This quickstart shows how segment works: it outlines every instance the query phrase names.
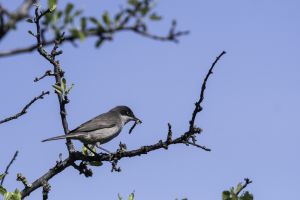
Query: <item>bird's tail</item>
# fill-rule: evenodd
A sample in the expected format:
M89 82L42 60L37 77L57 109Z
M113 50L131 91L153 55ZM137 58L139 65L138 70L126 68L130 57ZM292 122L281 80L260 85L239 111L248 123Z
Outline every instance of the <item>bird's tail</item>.
M63 135L59 136L53 137L43 140L41 141L43 142L51 141L55 140L64 139L68 138L68 135Z

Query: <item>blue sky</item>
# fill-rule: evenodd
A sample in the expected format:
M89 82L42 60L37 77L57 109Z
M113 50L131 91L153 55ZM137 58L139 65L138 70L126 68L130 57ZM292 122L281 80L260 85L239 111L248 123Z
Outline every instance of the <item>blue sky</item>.
M199 149L179 145L171 147L168 151L160 150L141 157L122 160L119 165L122 169L122 173L111 173L109 164L94 169L94 175L91 179L80 176L73 168L69 168L50 181L52 188L49 199L61 200L66 198L79 199L117 199L118 192L125 197L134 190L137 199L147 200L156 199L173 199L186 197L190 200L205 199L220 199L223 190L235 185L246 177L254 181L248 188L258 200L270 199L275 200L298 198L300 167L298 156L300 151L299 120L300 107L299 82L299 54L300 50L299 1L259 0L196 1L167 0L158 2L157 10L165 19L161 22L151 24L151 30L155 33L167 33L171 19L176 18L181 29L191 31L190 35L182 38L179 44L157 42L129 33L117 34L112 43L107 43L99 49L93 49L94 39L89 39L75 48L68 44L61 46L65 53L59 58L66 73L67 80L75 85L70 95L71 102L67 105L69 126L73 128L116 105L123 104L130 106L144 123L136 128L133 135L128 135L128 125L120 136L104 147L113 151L121 140L131 150L143 145L151 144L166 137L168 121L173 125L174 136L179 135L188 128L188 122L194 107L193 103L197 100L202 80L215 57L224 49L227 53L218 64L208 84L203 112L198 115L197 124L204 131L198 138L199 143L211 148L213 152L205 152ZM9 189L22 188L21 184L15 181L16 173L21 172L31 182L46 172L57 161L59 153L63 153L63 157L67 156L66 147L63 141L40 143L41 139L62 134L56 96L52 92L50 96L32 106L29 113L17 120L1 125L0 170L4 170L15 150L19 149L20 153L4 183ZM4 118L19 111L24 104L43 90L52 90L53 80L49 78L33 84L34 78L52 67L35 53L0 59L2 93L0 119ZM11 32L0 45L0 51L33 43L33 39L26 32L31 28L29 24L23 23L18 28L18 32ZM116 11L123 1L94 0L84 1L72 1L91 15L100 15L103 10ZM15 8L21 1L14 0L0 2L10 8ZM40 199L42 195L40 188L27 199ZM81 144L75 143L79 149Z

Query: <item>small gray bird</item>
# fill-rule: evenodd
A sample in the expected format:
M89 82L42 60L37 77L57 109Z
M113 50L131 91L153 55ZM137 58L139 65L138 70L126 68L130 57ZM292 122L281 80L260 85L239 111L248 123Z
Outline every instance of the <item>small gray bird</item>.
M136 124L142 123L134 114L130 108L126 106L117 106L109 111L98 116L84 123L75 129L70 131L68 135L63 135L50 138L46 139L41 142L63 139L72 139L81 141L85 145L89 144L94 146L95 144L99 149L106 150L102 148L101 149L100 145L108 142L114 138L119 135L124 125L130 121L135 121Z

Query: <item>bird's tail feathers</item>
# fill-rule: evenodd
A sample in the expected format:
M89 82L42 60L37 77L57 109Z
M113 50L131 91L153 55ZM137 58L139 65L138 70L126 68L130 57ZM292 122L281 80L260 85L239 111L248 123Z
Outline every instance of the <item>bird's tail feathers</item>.
M68 135L63 135L59 136L53 137L43 140L41 141L43 142L51 141L55 140L64 139L68 138Z

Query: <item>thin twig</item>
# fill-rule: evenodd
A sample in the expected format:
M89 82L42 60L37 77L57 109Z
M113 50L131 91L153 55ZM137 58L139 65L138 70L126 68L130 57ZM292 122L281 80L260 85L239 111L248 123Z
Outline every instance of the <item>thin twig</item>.
M244 190L248 185L252 183L252 181L248 178L243 179L245 180L245 182L242 186L239 191L237 191L236 195L238 196L242 190Z
M74 166L75 161L96 162L100 162L107 161L112 163L112 167L118 170L117 166L117 162L124 158L128 158L142 155L160 149L167 149L169 146L177 144L193 145L206 151L210 151L210 149L204 146L199 145L193 142L193 143L188 141L196 134L201 132L201 129L193 127L192 129L184 133L180 136L174 139L170 140L172 133L171 125L169 123L168 128L168 135L166 141L161 140L154 144L146 146L143 146L137 149L129 151L126 150L124 151L117 150L115 153L109 154L103 153L96 156L85 155L81 152L76 151L71 153L68 158L63 161L58 163L52 168L42 176L34 181L31 188L26 188L21 191L22 198L29 196L31 192L42 186L42 182L45 180L49 180L70 166ZM202 84L200 98L198 102L202 102L204 98L204 94L205 86L209 76L212 72L213 67L214 67L221 56L225 54L223 51L217 58L212 65ZM199 111L192 115L196 117L196 116Z
M58 39L54 41L54 46L50 54L43 47L43 45L41 37L42 36L41 32L40 21L42 17L51 12L50 9L44 10L46 11L39 12L39 8L38 6L35 10L35 15L34 22L36 26L36 35L33 36L36 38L37 44L37 49L40 55L43 57L53 65L53 71L55 79L55 85L62 85L62 78L64 77L64 73L61 68L60 64L58 60L56 60L57 53L58 45L60 45L64 39L64 32ZM65 135L66 133L66 136L69 132L67 118L66 119L67 112L65 106L69 101L67 96L65 93L64 95L57 93L58 101L59 101L60 111L61 120ZM66 143L69 153L74 152L75 150L74 146L70 139L66 139Z
M215 66L222 56L226 54L226 53L224 50L215 60L212 64L205 77L203 82L202 83L200 94L199 100L195 103L195 108L193 112L192 117L190 121L190 126L189 130L190 132L194 129L194 125L197 114L202 111L201 103L202 103L204 99L204 95L206 87L206 82L207 84L208 79L213 72L213 70Z
M35 97L26 105L25 106L21 111L21 112L18 113L10 117L4 119L0 121L0 124L5 123L12 120L16 119L21 116L27 113L28 108L38 100L41 99L43 99L45 95L49 95L50 93L49 91L45 92L43 91L39 96Z
M206 147L195 143L189 142L187 142L187 144L200 148L206 151L210 151L212 150Z
M116 29L106 30L103 31L100 35L111 34L117 33L120 32L131 31L141 36L155 40L162 41L171 41L178 42L177 38L181 36L186 35L190 32L186 31L179 32L171 36L169 35L165 36L161 36L148 33L148 32L137 30L136 27L130 27L132 26L128 27L124 27ZM37 49L39 47L35 44L27 47L22 47L10 50L0 52L0 57L3 57L16 55L24 53L29 53ZM93 37L97 36L98 38L99 34L99 32L94 31L94 28L91 28L91 29L84 32L85 36L88 37ZM75 42L73 41L78 40L80 39L75 36L71 35L66 35L65 38L63 42ZM49 39L51 40L43 41L43 46L49 46L53 44L54 44L56 39ZM103 37L103 40L108 40L107 38Z
M6 176L9 172L9 169L13 163L16 159L17 155L18 157L18 152L17 150L11 160L7 166L5 170L4 175L1 181L0 185L3 185L4 181L4 180Z
M47 70L42 76L38 77L37 76L34 80L34 82L37 82L48 76L54 76L53 72L52 74L51 71L52 70Z

